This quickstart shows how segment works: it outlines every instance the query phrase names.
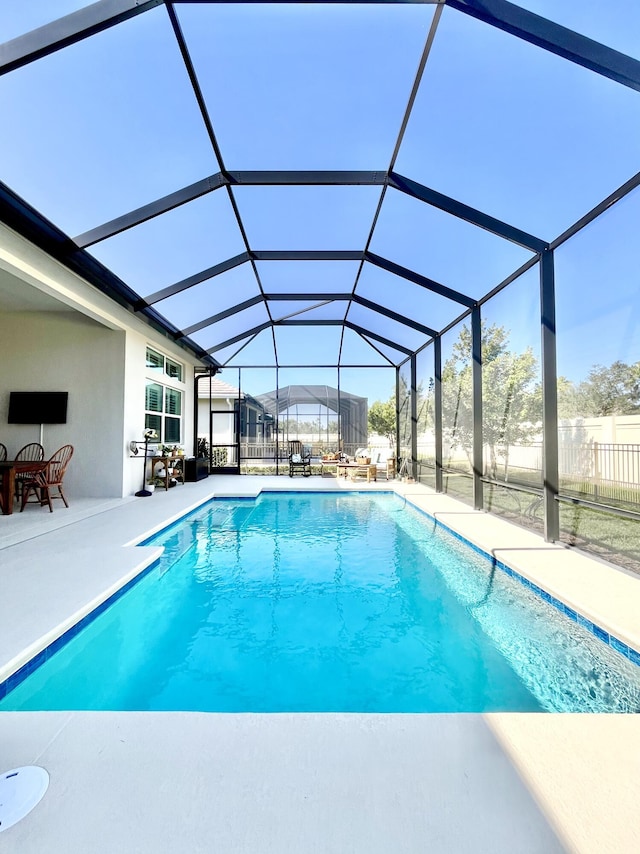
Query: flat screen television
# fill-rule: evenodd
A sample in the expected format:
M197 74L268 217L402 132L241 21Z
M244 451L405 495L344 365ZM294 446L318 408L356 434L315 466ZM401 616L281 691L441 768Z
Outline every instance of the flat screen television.
M8 423L19 424L63 424L67 422L68 392L22 392L12 391L10 395L8 417Z

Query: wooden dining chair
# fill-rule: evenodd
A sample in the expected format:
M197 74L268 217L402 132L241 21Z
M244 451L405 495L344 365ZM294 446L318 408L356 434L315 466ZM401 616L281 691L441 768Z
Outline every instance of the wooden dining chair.
M7 457L7 449L4 444L0 443L0 462L6 461ZM0 511L4 513L2 494L0 491ZM3 474L0 472L0 485L2 482Z
M66 470L74 451L73 445L65 445L58 450L43 466L41 470L34 473L32 479L24 482L23 487L22 501L20 511L22 512L28 500L31 491L42 506L48 504L50 512L53 512L52 499L61 498L68 509L69 505L62 491L62 485ZM54 488L58 489L58 494L51 494Z
M34 442L24 446L15 454L15 461L24 461L35 462L44 461L45 456L44 447L39 443ZM15 476L15 496L18 501L21 501L23 490L23 484L33 478L34 472L18 472Z

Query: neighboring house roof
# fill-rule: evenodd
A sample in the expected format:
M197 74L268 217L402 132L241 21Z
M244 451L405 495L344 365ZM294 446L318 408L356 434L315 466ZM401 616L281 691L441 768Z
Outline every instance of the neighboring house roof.
M214 376L210 382L207 380L201 380L198 384L198 399L205 399L210 397L215 398L221 398L233 397L237 398L239 395L239 389Z

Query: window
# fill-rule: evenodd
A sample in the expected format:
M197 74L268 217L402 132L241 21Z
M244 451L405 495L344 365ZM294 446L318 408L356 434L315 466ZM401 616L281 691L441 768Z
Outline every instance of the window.
M152 429L156 431L158 438L158 442L165 444L176 444L182 441L182 408L183 392L178 389L165 385L158 381L149 380L146 385L145 392L145 429ZM160 352L147 346L146 353L146 367L148 373L164 375L174 382L183 382L183 365L165 356Z
M147 346L146 353L146 367L151 370L161 372L172 379L183 382L183 365L165 356L161 353Z
M182 392L178 390L156 383L150 382L146 384L145 401L145 429L151 428L155 430L158 436L158 441L167 444L181 443Z

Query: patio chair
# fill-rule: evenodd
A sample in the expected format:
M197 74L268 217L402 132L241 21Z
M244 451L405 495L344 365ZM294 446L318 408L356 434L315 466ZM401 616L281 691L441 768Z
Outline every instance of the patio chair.
M296 472L302 472L304 477L308 477L311 473L311 459L309 453L304 453L302 442L295 440L289 442L289 476L293 477Z
M23 487L22 501L20 511L22 512L28 500L30 491L34 493L41 506L48 504L50 512L53 512L52 499L61 498L68 509L68 504L62 490L62 484L67 467L74 450L72 445L64 445L44 464L42 469L34 474L31 480L24 482ZM58 494L51 494L54 487L58 489Z
M0 462L6 461L7 457L7 449L4 444L0 443ZM0 494L0 511L4 512L3 501L1 491ZM1 485L3 476L0 472L0 483Z
M15 454L15 461L22 461L35 462L44 461L45 452L43 446L39 443L34 442L24 446ZM15 476L15 496L18 501L21 501L24 483L31 480L34 476L34 472L18 472Z

